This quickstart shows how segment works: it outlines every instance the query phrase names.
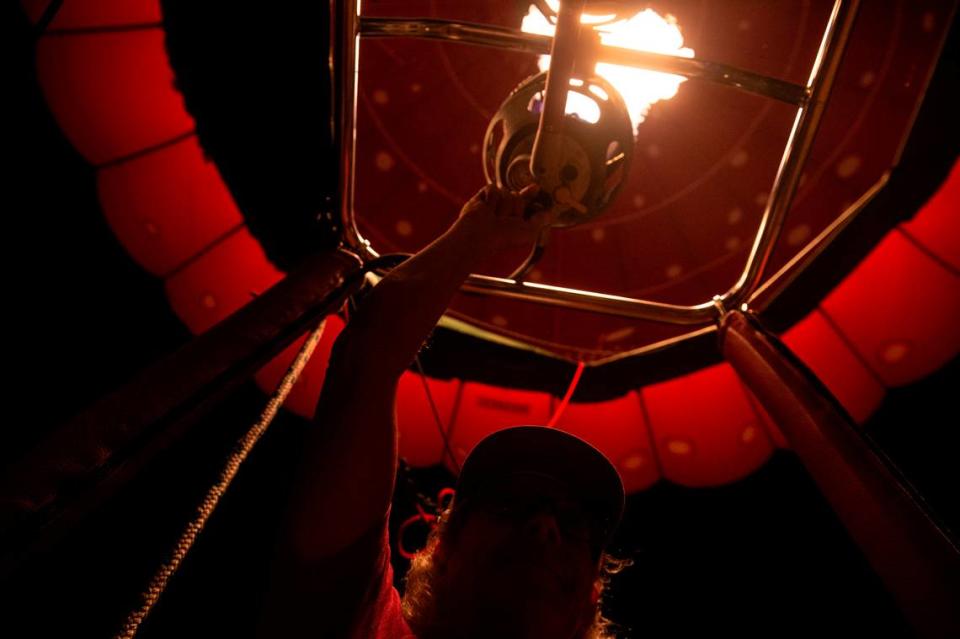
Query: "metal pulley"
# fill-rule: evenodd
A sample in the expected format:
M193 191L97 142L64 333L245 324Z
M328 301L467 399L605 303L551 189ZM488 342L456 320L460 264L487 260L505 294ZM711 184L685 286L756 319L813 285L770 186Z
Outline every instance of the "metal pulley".
M510 93L491 120L485 136L483 162L486 179L500 187L518 191L536 180L540 186L540 207L555 208L559 214L555 227L572 226L593 219L607 207L626 179L634 147L634 132L624 99L610 83L599 77L570 79L566 107L577 112L564 114L561 137L554 151L558 156L549 163L558 168L534 179L530 169L531 155L544 102L547 72L529 77Z

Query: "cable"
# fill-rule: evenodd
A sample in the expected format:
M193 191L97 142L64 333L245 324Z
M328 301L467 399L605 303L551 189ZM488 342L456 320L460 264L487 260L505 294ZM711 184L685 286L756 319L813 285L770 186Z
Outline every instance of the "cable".
M555 427L566 408L581 378L585 366L585 362L581 360L578 365L564 397L546 426L550 427Z
M446 454L449 456L457 474L459 475L461 468L453 453L447 434L447 430L443 424L429 387L428 380L420 361L419 354L413 359L419 374L438 429L443 443Z
M397 535L397 546L399 554L407 560L412 560L418 551L411 551L407 549L404 539L404 534L411 525L421 521L428 525L431 530L436 527L440 515L448 508L455 493L454 488L441 488L435 502L418 492L417 494L425 504L426 503L439 514L431 514L425 511L421 503L414 503L417 513L407 518L399 527Z

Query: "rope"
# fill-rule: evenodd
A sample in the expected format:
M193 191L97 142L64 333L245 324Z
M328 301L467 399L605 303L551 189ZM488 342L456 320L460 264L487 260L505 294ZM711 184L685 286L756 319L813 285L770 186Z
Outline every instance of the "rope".
M176 544L169 561L161 565L151 580L147 588L141 595L141 605L129 614L121 631L116 635L115 639L133 639L144 621L168 585L169 581L181 564L223 495L236 475L241 464L267 429L290 392L312 354L322 335L326 320L324 319L309 335L261 414L259 419L240 440L228 459L217 482L209 489L197 510L196 516L187 525Z
M444 446L445 453L449 456L457 474L459 475L461 469L451 447L448 435L448 428L444 426L437 407L429 387L428 379L422 365L418 354L414 360L417 369L429 403L437 427Z
M558 422L568 405L574 392L577 387L583 372L585 365L585 361L579 361L571 382L561 402L558 406L552 417L548 422L547 426L552 428L556 426Z

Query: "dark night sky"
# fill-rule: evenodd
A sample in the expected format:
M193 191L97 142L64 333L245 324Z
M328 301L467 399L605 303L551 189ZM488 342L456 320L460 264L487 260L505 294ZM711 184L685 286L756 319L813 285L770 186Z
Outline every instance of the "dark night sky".
M166 305L161 282L136 267L113 238L98 208L93 171L59 134L34 81L31 30L13 3L5 3L1 19L7 72L3 148L7 188L6 231L8 407L5 440L0 457L7 464L50 429L190 337ZM629 636L682 636L706 633L757 636L845 632L857 636L908 636L891 601L792 453L779 451L761 470L740 483L713 489L687 489L664 482L632 498L614 551L636 559L636 565L615 582L609 614L630 629ZM3 585L12 592L3 616L8 627L31 627L23 636L101 636L114 632L215 473L232 437L254 418L264 399L251 385L236 393L177 448L168 452L128 489L49 554L34 560ZM146 628L142 636L249 636L266 575L271 538L290 475L289 463L306 427L300 419L283 416L252 458ZM957 390L957 362L916 385L892 392L868 429L943 517L957 529L957 508L946 485L956 485L953 393ZM422 492L437 492L445 471L429 470L412 474ZM411 502L400 490L395 515L411 512Z

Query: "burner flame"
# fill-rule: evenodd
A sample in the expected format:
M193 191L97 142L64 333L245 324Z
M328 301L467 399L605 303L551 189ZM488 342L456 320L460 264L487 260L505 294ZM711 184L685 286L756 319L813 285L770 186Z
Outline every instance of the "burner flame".
M683 37L675 18L671 15L662 16L651 9L646 9L625 20L610 21L611 16L596 16L584 13L580 23L590 25L599 33L602 44L692 58L695 50L683 46ZM634 129L642 123L654 103L672 98L685 78L681 76L605 63L597 63L596 72L616 87L626 101ZM556 27L532 4L522 23L522 31L530 33L552 36ZM568 96L567 112L589 120L589 111L596 108L590 99L572 91ZM549 69L550 55L540 56L539 65L541 70ZM548 6L556 12L559 7L558 0L547 0Z

